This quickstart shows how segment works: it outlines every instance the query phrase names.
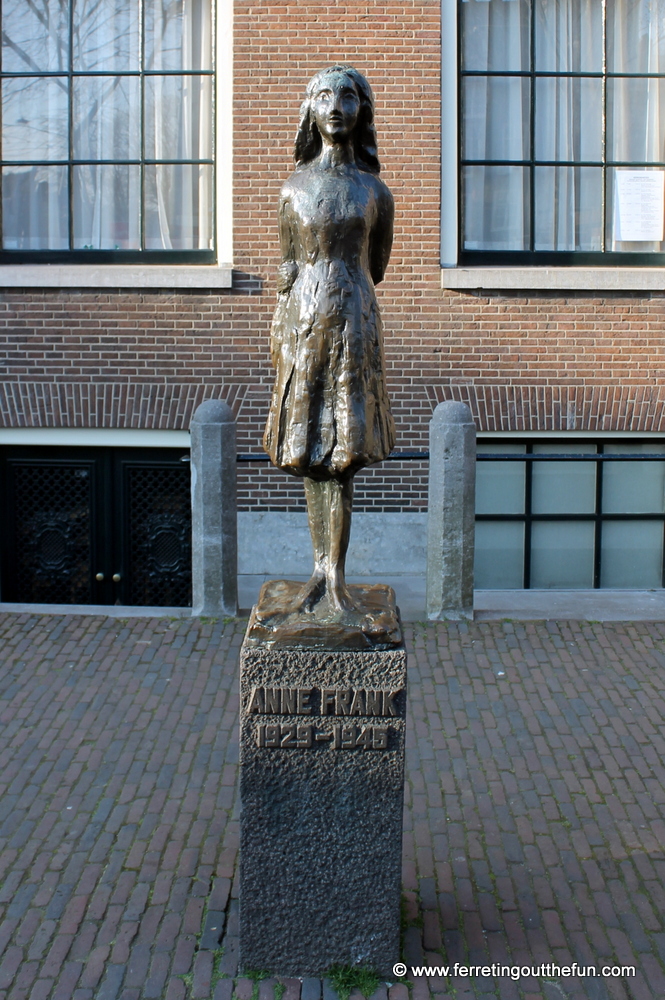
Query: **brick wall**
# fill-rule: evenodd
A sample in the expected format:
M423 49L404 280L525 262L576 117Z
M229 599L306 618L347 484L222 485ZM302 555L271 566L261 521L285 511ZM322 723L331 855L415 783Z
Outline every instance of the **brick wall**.
M208 395L224 395L238 412L240 450L258 451L273 377L268 362L268 338L278 257L276 209L280 186L290 171L292 143L305 84L315 71L336 61L349 61L368 76L375 92L382 175L396 199L396 238L388 274L378 293L384 319L389 384L401 447L423 447L433 406L448 395L468 399L484 429L661 429L665 294L451 293L440 289L439 248L439 58L440 10L438 1L414 0L398 4L235 4L235 282L227 292L116 292L11 290L0 296L0 345L5 374L5 391L0 396L0 419L6 424L186 427L194 405ZM391 463L357 477L358 508L419 508L426 501L423 463ZM302 507L300 483L258 464L241 468L240 498L243 506Z

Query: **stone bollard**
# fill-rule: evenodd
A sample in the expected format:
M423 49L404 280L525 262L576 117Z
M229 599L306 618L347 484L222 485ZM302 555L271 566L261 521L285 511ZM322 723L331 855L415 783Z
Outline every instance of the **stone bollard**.
M473 619L473 585L474 563L476 432L470 408L462 402L447 400L437 405L430 426L430 456L427 549L427 615L430 620L458 620Z
M237 513L236 490L236 434L233 413L227 403L217 399L208 399L196 409L191 424L192 531L192 557L193 615L237 615Z

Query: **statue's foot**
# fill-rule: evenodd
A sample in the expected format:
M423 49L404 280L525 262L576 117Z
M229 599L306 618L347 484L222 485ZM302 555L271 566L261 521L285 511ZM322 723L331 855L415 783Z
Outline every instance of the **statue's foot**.
M335 612L352 612L358 610L343 579L338 578L337 574L328 575L321 569L316 569L310 579L300 591L295 603L295 611L312 613L318 605L325 601L329 609Z
M327 581L327 593L331 607L338 611L354 612L358 609L352 598L345 582L333 574Z
M323 598L326 592L326 577L323 570L316 569L309 580L300 591L296 600L296 610L302 612L312 612L314 608Z

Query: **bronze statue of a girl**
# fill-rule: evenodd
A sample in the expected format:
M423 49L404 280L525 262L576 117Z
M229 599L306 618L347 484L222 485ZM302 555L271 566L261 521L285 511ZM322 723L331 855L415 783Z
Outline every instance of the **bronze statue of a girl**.
M379 178L372 91L364 77L350 66L336 65L315 75L308 85L295 142L296 169L282 188L279 211L282 258L278 276L278 301L272 326L271 349L276 378L263 444L275 466L303 478L314 553L314 573L300 591L293 610L312 612L320 606L332 613L357 610L345 582L345 559L349 541L354 475L358 470L386 458L394 446L394 425L386 395L381 321L374 288L383 278L391 251L394 207L390 191Z

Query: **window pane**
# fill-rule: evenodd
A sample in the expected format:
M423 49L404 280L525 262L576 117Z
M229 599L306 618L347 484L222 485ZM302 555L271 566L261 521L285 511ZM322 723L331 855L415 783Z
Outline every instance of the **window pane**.
M208 159L212 157L212 77L193 77L156 76L145 78L145 122L146 136L145 154L147 159Z
M524 543L524 524L517 522L493 522L479 521L476 525L474 576L474 586L478 589L521 589L523 585Z
M145 60L147 70L206 70L212 68L212 29L211 0L144 0L145 20Z
M11 78L2 80L2 143L3 159L7 161L68 160L68 83L66 78Z
M124 165L76 166L73 170L73 199L74 247L78 249L140 249L140 167Z
M3 249L18 250L68 249L68 190L67 167L63 166L5 167L2 172L2 199Z
M525 463L516 461L492 462L477 462L476 491L476 513L488 514L493 513L523 513L525 500ZM479 454L525 454L525 445L515 444L483 444L478 445L477 450Z
M665 79L609 79L607 83L607 123L608 159L616 161L657 162L665 159ZM665 56L660 70L665 72Z
M605 462L603 470L603 513L665 513L665 462ZM658 443L647 443L639 445L619 444L605 446L605 454L665 453L665 445Z
M591 588L593 584L594 524L590 522L533 522L531 541L531 588L555 588L564 589Z
M535 132L536 158L541 160L602 161L602 81L598 79L570 78L541 78L536 81L536 121Z
M77 77L73 83L73 147L75 159L118 159L123 160L140 158L140 83L138 78L128 77Z
M596 168L549 167L536 167L534 172L535 194L535 250L563 250L598 251L602 249L602 169Z
M596 462L542 462L534 461L532 476L532 511L539 514L552 513L593 513L595 509ZM538 444L533 447L534 454L596 454L596 445L561 442L556 444Z
M469 70L512 70L528 70L530 65L529 51L530 29L530 0L467 0L461 6L462 52L463 68Z
M140 17L139 0L72 0L74 6L73 19L73 67L75 71L95 70L100 71L130 71L139 69L139 35Z
M542 0L536 7L535 34L535 55L536 69L541 71L576 72L601 72L603 63L602 46L603 31L602 18L602 5L596 0Z
M2 0L2 67L4 72L55 72L68 70L68 0L41 0L38 7L23 0Z
M664 217L665 195L665 172L659 168L620 168L607 170L607 249L625 252L665 252L665 230ZM655 177L656 189L648 192L648 200L639 189L645 174ZM636 194L630 191L634 181L638 181Z
M471 250L529 250L529 168L506 166L467 166L463 170L464 247Z
M601 587L632 588L661 588L663 584L663 523L646 521L635 522L607 521L603 523L602 534Z
M628 72L632 73L663 72L663 53L665 53L665 0L608 0L607 9L607 67L609 72Z
M504 159L523 160L529 158L530 83L528 79L504 77L468 77L463 80L463 159Z
M159 165L145 167L145 249L210 249L213 245L212 167L207 165Z

